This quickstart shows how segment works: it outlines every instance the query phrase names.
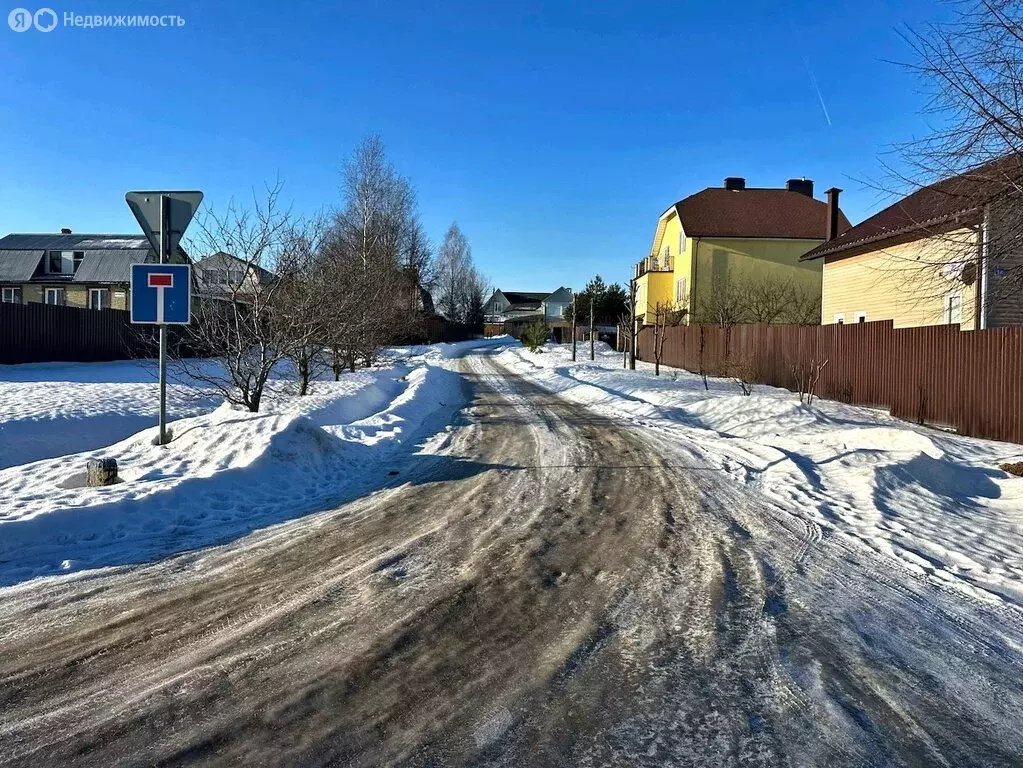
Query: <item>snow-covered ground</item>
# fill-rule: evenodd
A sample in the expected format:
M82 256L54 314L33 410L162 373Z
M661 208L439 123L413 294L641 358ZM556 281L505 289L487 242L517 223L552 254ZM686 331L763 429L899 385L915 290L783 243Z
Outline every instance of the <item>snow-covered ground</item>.
M154 394L157 377L156 363L150 360L87 364L63 363L0 365L0 469L39 460L102 447L126 438L158 422L158 401ZM168 389L168 418L178 419L210 412L219 405L220 399L203 393L199 385L177 378Z
M0 366L0 586L38 576L143 561L221 541L340 501L361 489L401 482L402 456L432 435L443 432L466 399L463 382L449 361L472 347L490 346L501 364L549 390L685 447L700 463L746 486L805 526L808 545L826 536L840 536L851 546L864 546L914 575L979 600L1023 605L1023 481L998 469L998 464L1023 458L1019 445L971 439L898 421L879 411L823 401L804 407L793 393L760 386L746 398L730 380L711 380L707 391L700 377L667 368L658 379L646 363L636 372L622 370L620 356L603 347L592 363L583 345L574 364L566 347L552 346L537 355L506 339L388 350L378 368L314 383L310 396L288 394L289 382L278 379L262 414L232 409L179 375L171 377L170 404L175 440L165 449L151 446L156 418L155 369L151 362ZM79 476L90 457L116 457L124 482L106 489L83 488Z
M276 380L260 414L234 408L172 371L169 404L173 441L163 449L152 445L157 417L156 368L149 362L0 366L0 580L2 586L37 576L143 561L229 539L261 527L332 504L366 484L378 487L400 480L402 451L414 450L417 442L445 429L466 399L464 383L447 362L467 348L492 341L387 350L380 367L314 383L308 396L296 397L288 380ZM82 475L88 458L117 458L122 482L106 488L83 488Z
M967 438L899 421L875 410L821 400L802 406L794 393L758 385L750 397L742 396L735 382L710 379L708 391L698 376L668 368L654 378L652 365L639 363L637 372L622 370L622 357L603 346L595 361L588 360L588 347L581 344L574 364L568 347L550 346L536 355L516 345L495 357L504 366L559 395L685 444L701 462L758 491L765 499L797 517L806 530L808 546L825 536L843 536L850 545L867 547L914 575L986 602L1008 602L1023 607L1023 480L998 469L998 464L1023 458L1020 445Z

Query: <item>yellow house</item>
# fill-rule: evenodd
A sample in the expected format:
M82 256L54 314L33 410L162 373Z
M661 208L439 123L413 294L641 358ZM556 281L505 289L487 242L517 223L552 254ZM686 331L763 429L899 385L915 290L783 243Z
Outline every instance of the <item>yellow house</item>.
M962 330L1023 324L1023 309L1017 282L1010 279L1005 272L1018 269L1018 248L1010 247L1010 253L999 254L998 226L991 224L997 192L1023 175L1023 161L1013 156L922 188L806 254L804 261L823 265L822 324L891 320L896 328L957 323Z
M660 216L649 255L636 265L637 319L651 325L657 304L687 310L691 319L707 313L729 286L772 283L789 286L814 302L820 297L822 268L818 262L802 260L803 255L832 236L845 231L850 225L838 207L838 189L828 190L828 203L813 198L813 182L806 179L790 179L784 188L747 188L743 178L729 176L722 187L709 188L675 203ZM774 319L788 321L784 315Z

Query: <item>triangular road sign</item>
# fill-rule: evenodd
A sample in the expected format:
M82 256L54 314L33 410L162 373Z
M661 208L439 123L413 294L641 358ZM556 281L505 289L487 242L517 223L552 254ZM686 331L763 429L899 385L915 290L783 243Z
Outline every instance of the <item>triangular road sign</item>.
M126 201L157 254L161 253L160 238L163 231L165 260L170 260L176 252L181 238L203 198L203 193L199 191L142 191L126 193Z

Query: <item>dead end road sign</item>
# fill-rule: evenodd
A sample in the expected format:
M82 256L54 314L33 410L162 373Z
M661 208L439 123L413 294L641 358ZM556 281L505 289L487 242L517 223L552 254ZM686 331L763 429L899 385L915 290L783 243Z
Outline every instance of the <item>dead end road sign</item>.
M136 191L126 193L125 199L158 256L159 264L146 263L133 265L131 275L131 323L159 324L159 430L157 445L166 445L170 438L166 428L167 324L189 324L191 317L191 283L190 264L167 264L176 258L180 240L203 198L202 191Z
M191 317L191 265L145 263L132 265L130 295L130 319L133 324L189 324Z

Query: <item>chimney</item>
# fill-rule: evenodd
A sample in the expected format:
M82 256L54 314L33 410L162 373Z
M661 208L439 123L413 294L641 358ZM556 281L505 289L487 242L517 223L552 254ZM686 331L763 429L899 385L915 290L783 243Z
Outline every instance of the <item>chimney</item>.
M830 241L836 238L839 233L840 212L839 205L839 196L842 190L836 187L832 187L826 191L827 199L827 219L826 240Z
M800 179L789 179L786 183L786 190L796 192L812 198L814 193L814 182L809 179L804 178Z
M61 234L65 234L65 235L73 233L71 229L66 227L61 229Z
M744 177L726 177L724 180L724 189L735 191L740 190L744 190L746 181Z

